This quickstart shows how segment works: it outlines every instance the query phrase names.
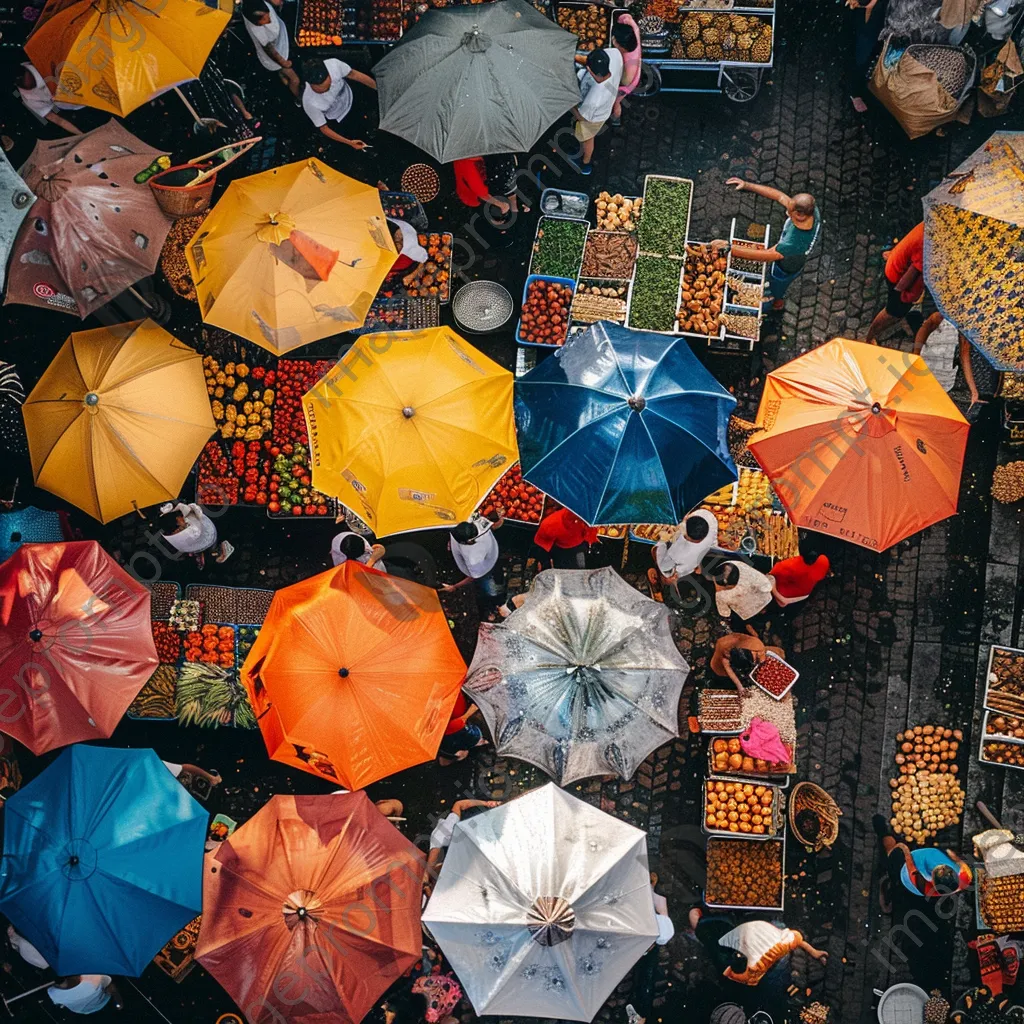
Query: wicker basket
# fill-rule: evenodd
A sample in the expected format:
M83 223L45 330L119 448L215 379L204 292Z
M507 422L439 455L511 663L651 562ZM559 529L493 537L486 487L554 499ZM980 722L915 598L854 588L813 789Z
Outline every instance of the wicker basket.
M168 217L175 219L204 213L209 207L213 191L216 184L216 174L198 183L173 184L170 182L189 181L182 172L193 171L192 179L199 178L204 170L208 170L210 165L187 164L172 167L153 176L148 182L161 209Z
M824 848L830 848L838 838L839 818L843 813L828 793L814 783L803 781L795 786L790 796L788 810L789 824L794 837L799 842L817 852ZM812 810L817 814L821 822L821 830L815 840L809 840L802 835L796 823L797 815L804 810Z

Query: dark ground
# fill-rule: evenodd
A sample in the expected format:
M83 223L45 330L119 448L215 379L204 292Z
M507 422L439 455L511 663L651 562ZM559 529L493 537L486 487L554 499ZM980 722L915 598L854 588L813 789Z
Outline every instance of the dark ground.
M832 851L814 855L790 845L786 921L832 955L827 970L796 955L796 981L832 1007L843 1024L874 1020L872 989L906 977L904 966L889 972L877 945L888 924L877 909L878 872L870 816L887 808L893 735L908 723L938 720L968 730L967 748L976 747L970 713L989 641L1016 643L1021 628L1016 579L1021 555L1020 524L1015 513L989 507L988 484L999 453L999 429L991 410L971 432L958 515L879 555L825 541L834 572L806 604L776 627L798 670L799 777L822 784L843 807L840 839ZM980 121L911 143L879 107L860 119L849 105L842 70L847 41L840 5L784 0L779 5L776 68L753 103L736 107L721 97L669 94L630 105L620 128L599 141L594 176L582 188L638 194L647 172L681 174L696 180L693 234L708 238L725 235L734 215L741 227L769 221L776 236L782 219L770 203L726 189L721 182L733 174L815 194L825 215L822 242L754 359L711 355L705 361L752 415L765 371L836 334L861 338L880 301L881 250L920 219L920 198L954 165L1012 118ZM657 752L630 783L582 783L578 795L648 830L651 856L676 922L677 936L662 953L656 1020L704 1020L719 998L696 943L683 932L686 908L696 899L701 873L700 794L705 740L684 737ZM154 746L163 758L219 768L226 780L207 805L244 822L272 792L328 792L331 786L268 761L258 733L217 732L125 721L111 743ZM249 102L269 140L238 174L316 153L344 172L397 187L402 168L422 157L408 145L378 134L370 155L325 145L250 54L243 29L216 61L252 85ZM273 523L254 509L230 509L218 524L239 549L229 564L197 573L193 564L161 561L162 579L279 588L328 567L332 523ZM395 795L407 803L407 835L425 837L438 814L459 796L508 796L546 781L534 768L484 755L446 770L426 764L371 788L371 796ZM211 1022L234 1007L217 984L198 968L179 986L153 968L124 986L131 1021ZM54 313L8 306L3 351L30 387L76 322ZM149 104L125 120L142 139L193 155L213 145L185 139L190 125L174 97ZM969 802L982 794L996 813L1021 826L1020 775L979 768L975 760L965 774ZM508 252L479 252L466 277L499 280L518 296L535 219L529 215ZM125 561L149 548L138 516L102 527L74 512L73 523ZM238 343L202 330L195 306L180 301L157 278L155 286L172 304L171 330L201 350L217 354ZM718 622L680 620L679 643L694 669L681 712L684 720L693 683L703 680ZM442 176L442 197L428 206L430 219L468 242L465 213ZM942 947L932 964L961 991L971 980L962 932L954 948ZM6 100L3 130L15 139L14 165L27 156L36 127ZM473 605L449 605L463 653L471 656L477 614ZM490 356L511 368L517 352L510 331L474 341ZM54 498L32 492L26 467L8 458L3 473L21 473L20 498L51 508ZM26 999L16 1013L22 1021L51 1019L52 1007ZM500 535L507 554L524 552L529 534L511 526ZM437 559L447 580L453 578L438 535L416 537ZM16 960L5 994L36 979ZM627 569L645 569L649 551L636 543L627 553ZM584 179L548 170L544 182L578 189ZM606 542L596 560L622 564L622 545ZM336 355L341 338L304 349L302 355ZM622 1020L626 985L606 1010L609 1019ZM49 760L24 756L23 769L31 777ZM86 128L106 119L85 110L73 116ZM366 50L345 55L359 68L371 66ZM140 315L127 307L112 322ZM773 1006L776 1021L788 1010Z

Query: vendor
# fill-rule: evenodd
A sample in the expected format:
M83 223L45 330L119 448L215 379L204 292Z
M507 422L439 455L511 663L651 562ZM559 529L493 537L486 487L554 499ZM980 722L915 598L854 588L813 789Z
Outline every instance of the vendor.
M569 569L586 568L586 554L591 547L599 542L597 530L568 509L563 508L545 517L539 526L534 537L535 548L531 553L544 568Z
M748 676L755 666L765 661L769 651L784 660L786 651L778 647L765 646L752 626L747 625L745 632L733 632L720 637L716 643L710 662L710 668L716 676L729 678L741 696L746 696L748 692L740 676Z
M419 242L418 232L404 220L388 217L388 221L394 226L393 239L399 254L392 268L392 273L408 271L402 278L403 284L408 288L424 275L428 258L428 252Z

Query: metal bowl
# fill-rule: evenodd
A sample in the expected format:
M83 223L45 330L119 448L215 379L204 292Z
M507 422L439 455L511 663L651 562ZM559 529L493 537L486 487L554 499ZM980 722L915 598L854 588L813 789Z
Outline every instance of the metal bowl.
M494 282L483 280L468 283L462 286L455 295L452 304L452 312L455 320L459 327L472 333L487 333L500 329L509 321L513 313L514 305L511 294L502 286Z

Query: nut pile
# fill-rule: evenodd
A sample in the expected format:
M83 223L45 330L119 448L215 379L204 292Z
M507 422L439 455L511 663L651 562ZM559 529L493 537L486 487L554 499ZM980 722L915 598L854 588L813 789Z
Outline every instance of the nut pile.
M1024 745L985 740L983 744L982 760L992 763L1006 765L1024 769Z
M206 215L178 218L172 226L167 236L161 251L160 262L161 271L176 294L188 300L196 300L197 294L185 254L185 247L202 224Z
M933 724L915 726L895 736L898 749L894 759L899 767L900 778L890 780L892 807L891 825L895 833L920 845L944 828L959 823L964 803L964 793L956 777L959 770L955 760L963 735L961 731Z
M921 770L928 770L957 775L958 767L954 762L964 735L961 730L928 724L916 726L896 735L897 751L895 758L901 775L912 775Z
M830 1015L830 1010L828 1006L819 1002L812 1002L800 1010L800 1021L804 1024L828 1024Z
M760 319L758 315L752 314L720 313L718 317L719 322L725 326L728 334L739 337L758 340L760 329Z
M638 247L636 239L631 235L622 232L600 231L591 231L588 236L584 252L581 274L586 277L616 280L628 280L632 275Z
M635 199L624 197L620 194L612 195L605 191L599 194L596 203L596 212L597 228L603 230L633 232L636 228L636 223L639 218L642 202L640 198Z
M707 843L707 873L705 897L708 904L776 908L782 905L783 886L782 842L775 840L753 842L733 839L711 839Z
M722 308L725 283L726 257L716 257L709 245L686 245L686 253L677 321L681 330L708 335L718 333L717 317Z
M986 717L985 735L995 735L1024 740L1024 719L1016 717L999 715L994 717L990 715Z
M730 293L730 302L739 305L751 307L760 307L763 300L763 289L758 283L748 281L736 275L730 275L727 282Z
M994 647L990 674L988 680L988 692L985 699L985 706L993 710L1016 715L1024 715L1024 656L1018 653Z
M1024 498L1024 461L1014 461L1003 465L996 466L993 475L991 490L992 496L998 501L1005 503L1011 503L1016 502Z
M780 701L770 696L760 689L750 688L742 702L741 727L745 729L756 716L773 724L778 730L782 742L792 749L796 743L796 726L794 704L792 696L788 695Z
M680 37L684 44L686 60L728 61L767 63L772 59L772 27L770 22L759 17L733 14L716 14L704 11L686 15L680 25Z
M1003 934L1024 930L1024 875L1014 875L992 878L987 872L982 875L980 901L982 918L990 929Z
M603 47L608 43L609 9L592 4L583 9L559 6L557 10L557 21L560 26L576 35L578 39L578 50L588 50Z
M705 825L709 829L739 834L762 835L774 834L773 812L775 799L773 789L769 786L708 780L706 784L705 803Z

